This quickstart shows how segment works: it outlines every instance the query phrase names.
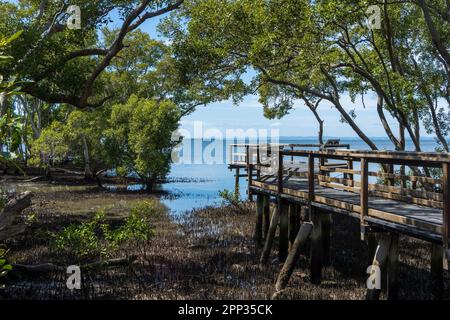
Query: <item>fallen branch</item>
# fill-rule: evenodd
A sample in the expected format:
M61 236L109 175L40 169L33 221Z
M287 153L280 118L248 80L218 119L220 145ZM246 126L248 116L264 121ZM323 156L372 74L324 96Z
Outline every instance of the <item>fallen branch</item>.
M52 263L43 263L45 264L34 265L12 264L14 272L15 271L29 273L33 274L42 273L59 272L63 272L68 268L56 265ZM81 269L88 270L97 269L107 267L126 266L134 262L137 258L137 256L132 256L124 258L117 258L104 261L99 261L87 264L81 266Z
M21 224L13 225L14 220L20 213L31 205L31 200L34 195L30 192L25 192L10 200L6 205L4 209L0 213L0 241L6 240L19 234L23 232L26 228L25 224Z

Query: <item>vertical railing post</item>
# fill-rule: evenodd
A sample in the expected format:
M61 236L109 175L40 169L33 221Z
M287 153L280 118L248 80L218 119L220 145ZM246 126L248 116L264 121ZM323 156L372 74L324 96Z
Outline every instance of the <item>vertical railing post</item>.
M388 184L388 186L395 186L395 173L394 165L392 164L389 165L389 170L388 174L389 176L387 180ZM394 175L394 176L390 176L390 175Z
M294 164L294 155L291 155L291 164ZM291 146L291 150L293 153L294 149L294 146Z
M278 163L278 200L279 222L279 261L284 262L287 256L288 252L289 239L288 238L288 227L289 223L288 216L288 205L282 200L283 186L283 148L281 147L279 148Z
M279 195L279 198L283 191L283 151L282 147L279 148L278 159L278 197Z
M360 199L360 203L361 211L360 215L361 219L361 240L365 240L365 226L366 228L365 218L368 214L368 163L367 159L363 158L361 158L361 178Z
M352 180L351 181L351 185L349 186L354 187L354 174L350 173L348 175L348 179ZM353 160L348 160L347 163L347 167L349 170L353 170L354 166L353 168Z
M311 153L308 157L308 199L310 202L314 201L314 187L315 173L314 157Z
M443 233L442 238L447 260L450 260L449 240L450 226L450 163L447 162L443 164L442 186L443 192Z
M253 201L253 197L251 189L252 184L253 172L253 167L251 163L250 146L248 145L246 145L246 164L248 176L248 197L249 201Z
M256 167L257 175L257 179L260 179L261 175L261 162L260 149L260 145L257 145L257 152Z

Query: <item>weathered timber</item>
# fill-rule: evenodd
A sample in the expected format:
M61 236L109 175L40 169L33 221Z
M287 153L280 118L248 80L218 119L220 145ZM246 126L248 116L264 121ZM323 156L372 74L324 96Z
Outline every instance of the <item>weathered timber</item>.
M288 232L289 226L289 206L286 202L279 198L278 204L279 203L280 220L279 237L279 261L283 263L286 259L288 254L289 240Z
M25 192L10 200L2 211L0 211L0 241L6 240L15 236L25 231L26 225L23 223L18 224L14 224L15 220L20 213L31 205L31 202L33 195L31 192Z
M391 233L391 242L389 250L389 255L387 265L387 300L398 300L398 271L399 249L399 233Z
M450 260L449 240L450 234L450 163L444 163L443 166L442 184L444 201L443 204L443 233L442 231L443 239L443 243L446 255L446 260Z
M379 300L381 292L381 286L383 282L386 282L386 280L383 276L382 270L386 268L388 258L389 258L391 242L391 238L390 234L384 233L380 235L379 243L372 263L371 270L370 274L374 276L371 278L374 282L371 284L375 287L367 289L366 300Z
M287 258L279 275L276 283L275 290L278 292L285 289L291 277L297 261L300 255L300 250L308 239L310 237L313 227L312 223L307 222L302 224L299 231L296 236L295 240Z
M360 221L361 227L361 240L364 240L365 236L365 231L366 225L365 218L368 214L369 212L368 193L368 162L365 158L361 158L361 176L360 199L360 210L361 217Z
M289 248L293 248L292 247L295 240L300 227L300 210L298 205L290 203L289 206Z
M311 260L310 264L311 268L311 279L312 283L316 284L320 283L322 278L323 256L323 247L322 228L322 224L323 214L321 214L319 210L315 209L311 209L310 216L311 214L311 220L313 224L313 228L311 238L311 254L310 252Z
M436 300L441 300L443 296L444 289L443 266L443 258L444 258L443 254L444 252L442 246L438 244L431 244L431 280L430 282L431 290Z
M325 266L329 266L331 263L331 247L332 225L332 216L331 214L327 212L328 213L322 213L321 221L322 225L322 230L323 252L323 262Z
M258 246L262 245L263 231L263 195L259 194L257 194L256 207L256 222L255 227L255 240Z
M267 237L267 236L270 224L270 218L271 220L270 213L270 197L266 195L265 195L263 199L263 233L264 241Z
M271 218L271 221L267 236L265 242L265 244L261 255L260 262L262 265L267 264L273 244L273 243L278 225L279 221L279 215L280 217L279 211L277 207L274 208Z

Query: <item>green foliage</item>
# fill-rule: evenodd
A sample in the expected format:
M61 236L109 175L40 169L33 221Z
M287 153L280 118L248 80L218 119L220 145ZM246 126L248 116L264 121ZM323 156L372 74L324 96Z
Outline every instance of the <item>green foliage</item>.
M1 247L0 248L0 280L6 276L13 268L11 264L8 263L6 257L8 252L9 251ZM0 289L4 288L3 287L3 286L0 282Z
M123 246L129 244L135 244L144 243L150 240L153 234L151 222L153 218L162 213L162 208L157 203L148 201L143 201L131 209L130 215L125 218L123 224L114 230L106 220L105 214L102 210L96 214L92 220L84 222L78 225L71 225L65 228L58 234L54 234L51 243L51 248L58 253L62 253L66 252L80 260L95 256L99 256L104 258L110 256Z
M31 153L32 157L29 163L32 165L42 165L47 168L53 164L59 163L67 157L69 153L69 147L67 143L65 128L63 124L55 120L51 125L43 130L39 138L33 142Z
M172 141L172 133L178 128L179 112L177 107L169 101L160 101L141 99L133 95L131 96L126 104L117 104L112 107L112 113L110 123L110 127L106 133L106 143L108 150L108 154L111 158L111 162L114 163L118 173L130 175L137 174L150 192L158 179L164 178L168 173L170 169L172 148L173 149L177 143Z
M245 203L241 198L239 192L238 193L232 192L226 189L223 189L225 190L219 192L219 196L223 199L223 204L227 206L230 206L234 208L240 213L244 213L248 212L248 208Z

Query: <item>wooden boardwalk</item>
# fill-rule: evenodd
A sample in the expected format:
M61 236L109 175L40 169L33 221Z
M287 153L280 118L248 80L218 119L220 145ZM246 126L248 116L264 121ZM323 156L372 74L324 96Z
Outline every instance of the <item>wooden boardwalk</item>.
M282 290L286 285L295 262L299 247L305 239L311 238L311 277L314 282L320 282L322 264L327 258L331 227L330 221L335 214L345 214L358 220L361 226L361 239L368 242L370 250L369 255L373 257L372 266L390 270L388 289L390 299L396 296L395 270L398 259L398 235L402 234L424 240L432 243L432 279L437 295L443 294L443 269L450 257L449 247L450 213L450 155L445 153L431 153L348 150L349 146L336 144L326 146L310 145L231 145L229 168L236 170L236 177L242 176L244 172L248 179L248 194L250 199L256 198L257 207L255 236L258 243L265 246L260 260L263 264L268 257L277 228L279 231L279 259L286 262L277 284L277 290ZM368 297L379 297L379 289L368 290ZM271 212L270 203L275 203Z

